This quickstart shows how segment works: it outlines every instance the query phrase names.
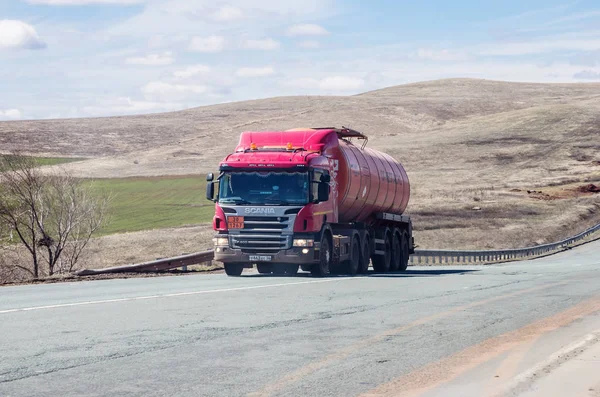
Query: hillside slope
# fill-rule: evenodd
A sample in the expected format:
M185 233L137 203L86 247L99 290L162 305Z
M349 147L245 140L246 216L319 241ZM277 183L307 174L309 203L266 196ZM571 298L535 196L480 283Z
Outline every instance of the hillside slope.
M0 148L25 150L35 154L86 157L91 159L67 165L76 174L86 177L116 177L140 175L193 174L214 171L219 160L233 148L241 130L284 129L301 126L349 126L370 135L369 146L390 153L405 165L412 183L412 196L408 211L414 217L417 243L426 248L481 248L522 246L559 239L600 221L600 195L585 191L581 186L600 182L600 84L528 84L466 79L451 79L398 86L349 97L286 97L209 106L171 113L141 116L87 119L10 122L0 123Z

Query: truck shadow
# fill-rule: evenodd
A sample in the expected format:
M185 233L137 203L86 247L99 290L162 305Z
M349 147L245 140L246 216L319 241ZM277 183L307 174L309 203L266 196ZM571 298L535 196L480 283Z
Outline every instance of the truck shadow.
M365 276L370 277L389 277L393 278L406 277L423 277L438 276L454 274L466 274L480 271L480 269L432 269L430 270L408 270L401 272L379 273L374 272L370 272Z
M252 274L244 275L245 278L255 278L257 277L262 278L266 277L275 278L309 278L313 279L326 278L339 278L362 277L385 278L423 277L429 277L456 274L466 274L480 271L480 269L433 269L429 270L408 270L401 272L378 273L370 270L367 274L352 276L340 274L331 274L325 277L316 277L307 272L301 272L294 275L276 274Z

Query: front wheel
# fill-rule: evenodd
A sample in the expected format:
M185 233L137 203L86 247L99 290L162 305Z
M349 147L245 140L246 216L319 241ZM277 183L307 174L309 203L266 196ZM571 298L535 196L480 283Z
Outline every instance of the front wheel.
M240 276L242 273L244 268L243 264L233 263L226 263L224 264L225 272L228 276Z
M268 264L260 263L258 264L257 265L257 269L258 273L263 274L271 274L273 270L273 266L271 264L267 263Z
M327 236L323 236L320 247L319 263L312 266L311 271L311 275L321 277L329 274L332 255L329 240Z
M296 275L298 272L300 266L297 264L286 264L285 267L285 274L290 275Z

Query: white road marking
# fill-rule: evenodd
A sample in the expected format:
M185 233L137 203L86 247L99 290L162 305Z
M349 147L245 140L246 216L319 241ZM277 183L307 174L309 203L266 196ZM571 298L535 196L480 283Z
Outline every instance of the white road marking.
M556 368L550 368L560 363L559 362L564 358L579 349L585 349L596 343L600 340L600 329L587 335L582 339L571 344L555 352L541 362L514 377L509 383L504 385L502 392L493 396L496 397L513 395L512 391L516 390L521 386L528 383L532 384L539 380L543 376L547 375Z
M252 286L232 288L186 292L178 293L162 294L146 296L111 299L103 300L78 302L52 305L0 310L0 314L5 314L17 312L22 312L40 310L88 305L132 301L153 299L171 297L177 297L204 294L236 291L280 287L306 284L331 282L340 281L356 280L366 278L364 277L350 277L348 278L338 278L298 282L271 284L266 285Z

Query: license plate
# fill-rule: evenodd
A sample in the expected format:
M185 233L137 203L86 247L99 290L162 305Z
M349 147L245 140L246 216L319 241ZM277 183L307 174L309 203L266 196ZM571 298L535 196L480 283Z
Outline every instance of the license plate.
M249 258L250 261L272 261L272 256L254 255L250 255Z
M244 217L242 216L232 216L227 218L227 223L228 229L244 229Z

